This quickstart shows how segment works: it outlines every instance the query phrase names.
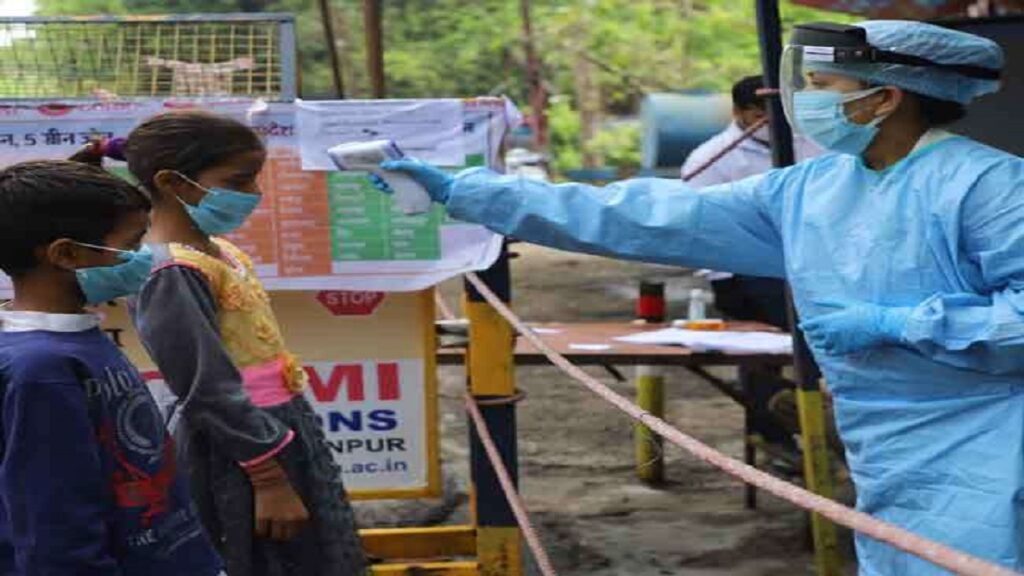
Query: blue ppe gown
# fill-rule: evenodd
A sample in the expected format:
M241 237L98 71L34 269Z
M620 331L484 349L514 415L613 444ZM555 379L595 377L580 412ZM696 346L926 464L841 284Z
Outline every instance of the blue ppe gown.
M1018 571L1024 571L1024 160L961 137L952 137L923 147L884 171L873 171L855 156L831 154L734 183L697 190L675 180L635 179L600 188L577 184L555 185L473 169L457 177L445 207L454 218L484 225L500 233L555 248L614 257L789 279L800 316L807 320L834 310L815 303L845 301L914 308L903 334L904 345L881 347L849 356L830 356L813 349L834 396L837 421L857 490L860 510L916 533ZM861 576L935 575L948 573L911 555L858 535L857 548Z

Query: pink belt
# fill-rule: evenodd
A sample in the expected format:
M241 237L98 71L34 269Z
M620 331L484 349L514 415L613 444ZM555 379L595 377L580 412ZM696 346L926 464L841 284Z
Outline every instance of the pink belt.
M294 393L289 390L285 378L285 361L282 357L270 362L246 367L240 371L243 378L243 386L251 401L256 407L268 407L283 404L293 399Z

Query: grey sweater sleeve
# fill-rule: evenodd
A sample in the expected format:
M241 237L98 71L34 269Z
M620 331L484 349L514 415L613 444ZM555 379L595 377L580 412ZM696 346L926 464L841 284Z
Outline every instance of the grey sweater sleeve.
M184 404L182 417L190 429L203 431L226 453L239 463L261 459L281 449L292 437L292 431L267 412L253 405L243 389L241 374L223 346L217 327L217 306L205 278L198 272L183 266L170 265L155 272L143 287L134 305L134 320L142 342L171 389Z

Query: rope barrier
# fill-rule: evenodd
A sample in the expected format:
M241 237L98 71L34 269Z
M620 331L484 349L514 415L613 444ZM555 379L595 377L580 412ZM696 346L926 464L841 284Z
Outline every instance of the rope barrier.
M473 397L467 393L464 399L466 409L472 420L485 451L497 476L509 505L523 533L523 537L531 551L543 576L557 576L549 558L539 539L508 471L504 464L477 404Z
M739 136L705 162L687 174L682 177L683 182L688 181L694 178L708 169L723 157L753 135L760 128L768 123L768 118L762 118L750 126Z
M435 289L434 295L436 307L444 320L455 320L456 316L443 297L439 289Z
M525 338L548 358L554 365L634 419L644 424L653 431L702 460L747 483L755 486L799 507L816 513L832 521L933 563L952 572L966 576L1019 576L1018 573L922 537L779 479L737 460L733 459L673 427L663 420L642 409L586 373L552 348L503 303L475 273L467 273L466 277L493 308L502 316Z

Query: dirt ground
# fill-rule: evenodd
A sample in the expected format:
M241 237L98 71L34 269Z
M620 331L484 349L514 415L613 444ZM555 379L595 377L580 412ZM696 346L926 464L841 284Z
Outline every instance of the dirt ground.
M521 492L556 568L561 575L624 576L684 575L797 576L814 574L813 557L807 545L805 515L787 503L762 494L758 511L745 510L743 486L673 447L666 448L667 485L652 489L634 477L630 421L584 388L549 366L517 370L518 385L530 395L518 411ZM520 256L513 261L514 307L525 319L536 321L590 321L631 320L637 282L642 278L666 280L671 318L685 315L687 289L701 282L684 270L619 262L516 244L513 248ZM667 420L735 458L742 455L743 412L737 404L681 369L667 373ZM441 374L443 451L450 493L464 492L468 483L466 422L459 400L465 385L461 368L445 368ZM387 523L410 520L409 508L394 509L400 519L361 510L365 522ZM442 287L446 300L455 304L462 286L457 282ZM465 498L448 521L466 521ZM614 384L615 390L632 397L631 384ZM608 373L595 368L591 373L609 383L615 383ZM848 549L848 534L841 535Z

